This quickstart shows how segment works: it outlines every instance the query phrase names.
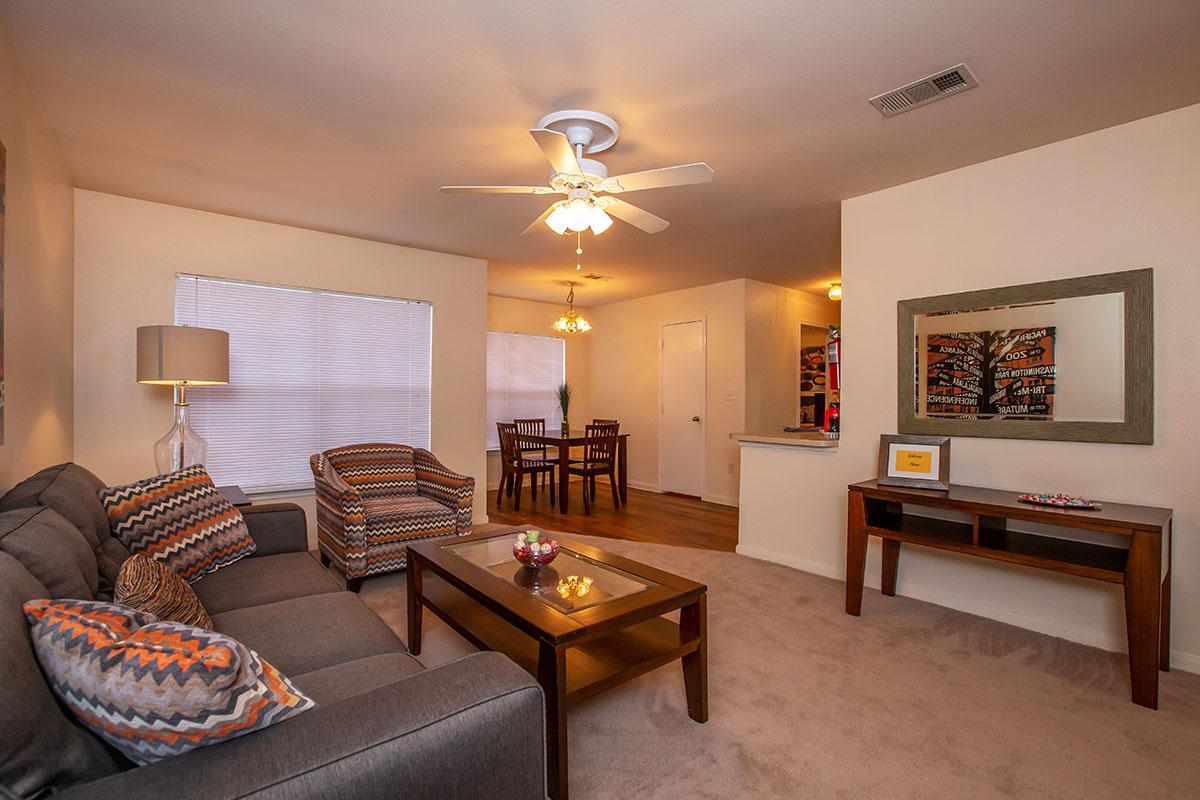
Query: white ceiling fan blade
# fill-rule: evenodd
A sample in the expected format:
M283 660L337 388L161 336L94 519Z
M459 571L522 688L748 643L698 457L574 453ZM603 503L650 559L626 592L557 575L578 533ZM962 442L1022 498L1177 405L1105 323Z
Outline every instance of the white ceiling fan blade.
M545 221L554 210L561 203L553 203L522 232L521 236L525 236L545 225Z
M612 197L612 202L605 205L604 209L607 213L648 233L657 233L666 229L669 225L668 221L633 205Z
M582 171L575 153L566 134L547 129L533 129L529 131L556 172L574 176L582 176Z
M446 193L524 194L549 194L556 193L556 190L548 186L442 186L439 191Z
M604 191L615 193L711 182L716 173L703 161L691 164L648 170L611 177L604 181L602 187Z

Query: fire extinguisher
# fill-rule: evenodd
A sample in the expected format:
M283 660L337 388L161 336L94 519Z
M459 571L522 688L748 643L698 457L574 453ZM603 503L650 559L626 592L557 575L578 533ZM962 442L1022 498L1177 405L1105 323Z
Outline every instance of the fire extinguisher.
M831 401L826 407L824 423L824 432L829 433L840 433L839 407L840 375L840 329L836 326L830 326L827 347L827 356L826 361L828 373L827 382L827 387L830 393Z

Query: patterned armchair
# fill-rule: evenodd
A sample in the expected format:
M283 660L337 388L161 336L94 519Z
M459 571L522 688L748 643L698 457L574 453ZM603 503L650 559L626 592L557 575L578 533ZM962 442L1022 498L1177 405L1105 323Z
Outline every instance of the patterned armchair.
M331 563L346 576L347 588L357 592L364 576L405 569L407 543L416 540L469 533L475 479L452 472L426 450L398 444L361 444L330 450L310 457L316 491L318 542L322 561L327 567Z

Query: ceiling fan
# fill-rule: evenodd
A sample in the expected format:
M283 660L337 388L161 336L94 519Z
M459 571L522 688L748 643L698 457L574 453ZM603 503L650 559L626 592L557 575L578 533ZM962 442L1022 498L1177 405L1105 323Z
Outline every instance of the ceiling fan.
M619 136L619 125L612 117L586 110L564 110L544 116L530 133L553 167L548 186L442 186L440 191L448 193L523 194L565 194L566 199L555 202L527 227L521 235L527 235L544 223L556 233L581 232L590 228L596 236L610 228L615 217L648 233L657 233L668 228L669 222L615 196L626 192L711 182L715 173L708 165L702 162L637 172L609 177L607 167L597 160L583 157L611 148Z

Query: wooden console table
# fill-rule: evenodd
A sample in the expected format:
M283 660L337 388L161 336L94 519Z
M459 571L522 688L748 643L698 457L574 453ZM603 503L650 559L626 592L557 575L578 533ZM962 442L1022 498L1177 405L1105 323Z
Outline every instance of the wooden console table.
M1016 500L1019 492L952 485L949 492L884 486L872 480L848 486L847 572L846 613L857 616L861 613L868 536L880 536L883 547L881 592L894 597L901 542L1033 567L1124 585L1132 702L1151 708L1158 708L1158 670L1169 671L1170 633L1170 582L1172 513L1171 509L1103 502L1099 510L1074 510L1031 505ZM1008 529L1009 519L1126 536L1128 546L1115 547ZM967 513L971 521L950 521L909 513L907 506Z

